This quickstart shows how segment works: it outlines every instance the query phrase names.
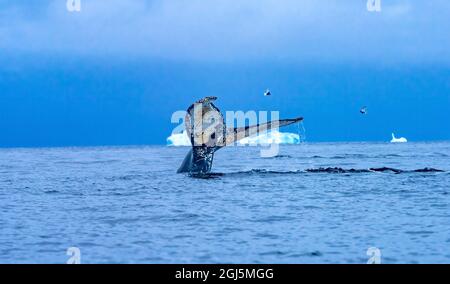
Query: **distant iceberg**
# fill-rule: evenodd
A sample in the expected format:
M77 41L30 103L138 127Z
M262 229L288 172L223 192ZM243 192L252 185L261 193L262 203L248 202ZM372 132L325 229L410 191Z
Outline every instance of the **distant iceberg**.
M406 143L407 141L407 139L403 137L397 138L395 136L393 132L392 135L392 140L389 142L394 143Z
M238 142L241 145L250 145L273 144L271 143L280 144L299 144L301 140L299 134L284 132L280 132L276 130L273 130L257 136L244 138ZM167 146L192 146L186 132L185 130L181 133L177 133L173 134L167 138Z
M185 130L181 133L174 133L171 135L166 139L167 143L167 146L191 146L191 143Z
M273 144L271 143L280 144L299 144L300 142L300 136L297 134L286 132L280 132L276 130L273 130L257 136L252 137L248 137L241 140L238 143L242 145L267 144Z

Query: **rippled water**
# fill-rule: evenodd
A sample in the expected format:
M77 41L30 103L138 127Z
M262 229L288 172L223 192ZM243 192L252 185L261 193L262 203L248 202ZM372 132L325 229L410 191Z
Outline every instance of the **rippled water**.
M279 156L272 158L261 158L258 147L230 147L216 153L213 169L216 175L200 178L175 173L189 148L149 147L56 148L41 149L0 149L0 263L66 263L66 248L74 246L81 249L81 263L351 263L366 263L368 258L366 251L370 246L381 249L381 263L450 263L450 142L397 144L379 143L309 143L293 146L281 146Z

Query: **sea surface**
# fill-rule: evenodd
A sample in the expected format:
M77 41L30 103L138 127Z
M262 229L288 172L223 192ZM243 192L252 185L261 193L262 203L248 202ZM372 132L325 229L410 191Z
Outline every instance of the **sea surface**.
M277 157L261 158L259 147L229 147L216 153L212 176L195 177L175 173L189 148L160 146L128 147L0 149L0 263L66 263L70 257L66 254L69 247L76 247L81 251L80 263L366 263L371 256L366 254L370 246L379 249L381 263L450 263L450 142L429 143L308 143L280 146Z

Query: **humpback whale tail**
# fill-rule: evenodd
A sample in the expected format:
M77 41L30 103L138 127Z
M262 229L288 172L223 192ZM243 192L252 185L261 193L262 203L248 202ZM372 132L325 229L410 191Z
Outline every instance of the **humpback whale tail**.
M177 172L180 173L207 173L211 171L215 151L225 146L231 145L244 138L253 136L280 127L289 125L303 120L303 118L285 119L272 121L250 126L231 128L227 128L220 110L213 104L217 97L206 97L191 105L188 109L185 120L185 125L188 136L191 142L192 148L186 156Z

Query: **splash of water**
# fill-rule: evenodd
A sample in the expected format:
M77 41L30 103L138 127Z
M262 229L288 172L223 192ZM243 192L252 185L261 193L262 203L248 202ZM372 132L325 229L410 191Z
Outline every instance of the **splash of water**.
M303 121L301 121L297 123L298 128L297 129L297 135L298 133L300 143L302 143L306 141L306 129Z

